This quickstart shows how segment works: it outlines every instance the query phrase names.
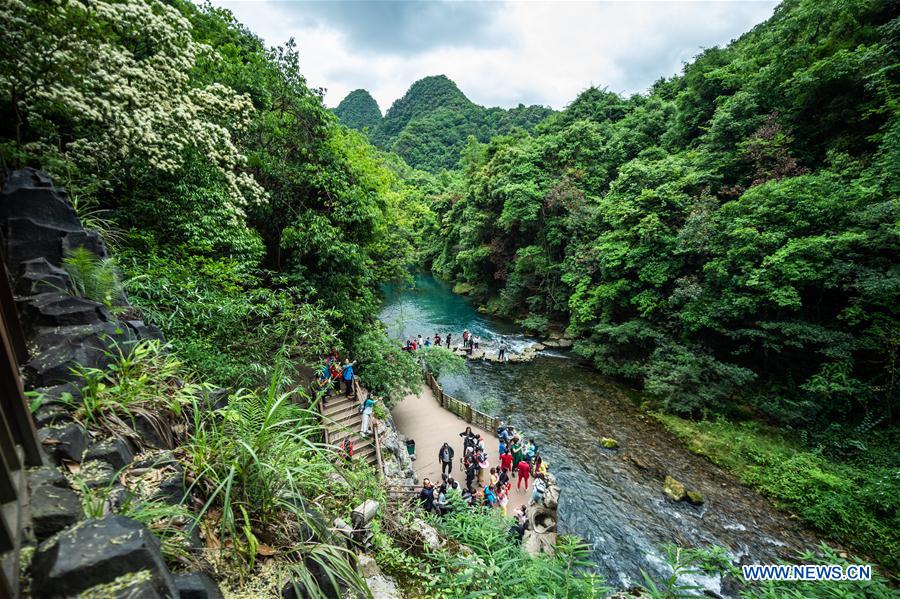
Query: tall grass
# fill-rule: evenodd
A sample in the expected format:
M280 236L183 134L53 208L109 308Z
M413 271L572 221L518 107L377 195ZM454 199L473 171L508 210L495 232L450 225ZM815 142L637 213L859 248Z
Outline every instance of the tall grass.
M112 359L106 368L95 368L78 365L72 370L79 378L74 382L82 388L80 400L65 395L63 400L74 412L75 417L87 427L127 439L141 446L141 436L136 430L136 420L139 416L154 427L161 438L172 446L177 424L185 421L185 408L191 405L195 398L209 389L208 385L193 382L179 359L167 350L167 345L157 340L150 339L116 345L106 353Z
M207 414L197 405L194 410L193 433L186 449L194 482L192 486L204 500L198 517L208 545L234 550L244 576L254 569L257 554L275 556L287 564L295 583L311 597L320 597L344 585L368 594L353 566L353 555L344 548L330 544L328 526L309 497L317 490L325 487L334 468L331 449L320 441L321 427L316 414L292 403L291 397L303 391L283 388L281 374L274 372L268 387L260 392L243 389L232 395L227 406L213 414ZM315 570L325 575L324 585L314 577Z

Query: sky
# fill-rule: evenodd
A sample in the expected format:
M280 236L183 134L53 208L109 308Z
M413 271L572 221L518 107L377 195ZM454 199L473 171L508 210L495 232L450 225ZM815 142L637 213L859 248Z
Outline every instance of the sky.
M384 112L417 80L425 76L443 74L451 78L472 101L487 106L513 107L519 104L539 104L561 110L586 88L597 85L622 94L643 93L657 79L674 75L703 49L728 43L770 16L777 2L766 0L744 1L602 1L346 0L213 0L214 4L230 9L242 23L272 47L294 37L300 50L301 70L311 86L325 88L325 104L333 108L353 89L367 88Z

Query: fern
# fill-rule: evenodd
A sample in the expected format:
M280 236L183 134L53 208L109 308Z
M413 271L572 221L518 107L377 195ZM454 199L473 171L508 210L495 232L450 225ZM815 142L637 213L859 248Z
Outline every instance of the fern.
M76 295L102 303L108 307L120 301L123 295L123 286L114 262L111 258L99 258L89 250L85 248L75 248L63 259L63 265L71 280L73 290Z

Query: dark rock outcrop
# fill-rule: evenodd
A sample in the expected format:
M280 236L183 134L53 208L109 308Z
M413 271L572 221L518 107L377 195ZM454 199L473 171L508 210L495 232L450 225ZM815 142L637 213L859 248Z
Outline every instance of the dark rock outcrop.
M117 438L113 438L93 444L85 455L84 461L98 460L107 463L116 471L120 470L132 461L133 454L127 443Z
M44 540L78 521L82 515L81 499L75 492L69 489L50 485L43 485L33 489L30 499L31 512L34 532L38 541Z
M79 423L71 422L65 425L44 427L38 431L38 437L48 455L58 462L66 460L80 463L87 444L87 433Z
M180 599L222 599L223 596L218 586L207 574L200 572L188 573L175 576L175 583L178 590Z
M171 575L164 564L159 541L146 527L134 520L117 515L112 515L99 519L86 520L41 544L31 560L32 591L36 597L64 597L74 595L98 585L111 582L122 576L148 571L152 590L164 597L177 597L178 593Z

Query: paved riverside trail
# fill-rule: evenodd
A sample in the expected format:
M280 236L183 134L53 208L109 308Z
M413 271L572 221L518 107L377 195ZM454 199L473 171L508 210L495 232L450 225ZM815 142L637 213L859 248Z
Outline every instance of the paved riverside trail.
M430 478L438 487L441 480L441 471L438 459L438 449L447 441L455 451L451 475L463 485L465 484L465 473L461 471L460 460L463 455L463 439L459 435L468 425L466 421L440 406L431 389L423 383L418 394L410 394L391 410L394 422L400 433L415 440L417 460L412 463L420 482L426 477ZM471 424L473 433L480 434L484 440L490 467L499 466L498 450L499 440L495 434ZM522 504L527 504L531 497L533 479L529 478L528 491L515 489L519 479L511 478L512 487L507 508L510 516ZM486 483L489 479L489 471L485 471L483 479Z

